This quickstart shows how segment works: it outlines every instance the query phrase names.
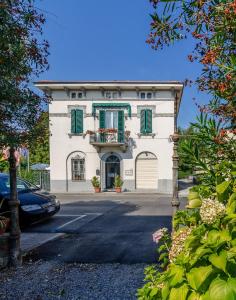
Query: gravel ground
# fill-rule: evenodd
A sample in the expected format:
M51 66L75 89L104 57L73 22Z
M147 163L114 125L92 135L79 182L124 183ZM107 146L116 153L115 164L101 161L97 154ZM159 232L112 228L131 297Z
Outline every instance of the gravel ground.
M145 266L144 264L123 265L119 264L62 264L57 262L37 260L33 262L27 261L17 272L14 270L1 270L0 277L0 299L10 299L15 300L20 299L35 300L58 299L64 299L73 300L75 299L88 300L96 299L101 300L136 299L136 292L138 287L142 286L144 277L143 273Z

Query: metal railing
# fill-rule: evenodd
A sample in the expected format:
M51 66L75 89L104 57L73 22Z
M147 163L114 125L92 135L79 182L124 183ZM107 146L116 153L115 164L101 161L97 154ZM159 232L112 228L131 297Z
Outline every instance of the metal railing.
M128 139L125 135L124 131L110 132L99 132L99 131L92 134L90 134L90 143L111 143L126 143Z

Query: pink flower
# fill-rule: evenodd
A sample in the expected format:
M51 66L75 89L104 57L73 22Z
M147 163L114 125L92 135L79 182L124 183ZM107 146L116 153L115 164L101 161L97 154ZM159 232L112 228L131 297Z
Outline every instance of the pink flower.
M158 245L158 243L162 238L164 235L164 234L168 232L168 229L167 228L163 228L161 229L160 229L153 233L152 238L153 236L153 242L157 243Z

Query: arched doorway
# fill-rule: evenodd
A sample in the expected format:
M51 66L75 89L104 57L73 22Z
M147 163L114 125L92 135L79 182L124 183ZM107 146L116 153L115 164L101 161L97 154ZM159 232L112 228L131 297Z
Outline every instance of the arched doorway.
M113 189L114 187L115 176L120 175L120 158L113 154L109 156L108 156L105 162L105 166L106 184L106 189Z
M158 179L158 178L157 157L152 153L150 152L143 152L137 156L136 161L136 189L155 189L155 191L158 187L157 185Z

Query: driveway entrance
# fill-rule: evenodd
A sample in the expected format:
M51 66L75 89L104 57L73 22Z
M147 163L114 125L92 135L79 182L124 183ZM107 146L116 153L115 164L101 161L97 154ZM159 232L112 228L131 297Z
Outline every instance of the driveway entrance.
M100 263L116 262L123 263L152 263L156 261L156 250L157 246L152 242L152 233L158 229L164 227L171 229L171 197L154 194L124 194L118 195L114 193L91 195L61 195L58 197L62 204L60 213L46 222L31 227L23 232L42 234L47 233L63 234L57 239L46 243L42 245L35 251L39 258L53 260L59 260L65 262Z

